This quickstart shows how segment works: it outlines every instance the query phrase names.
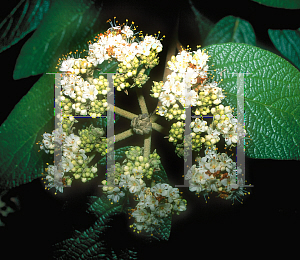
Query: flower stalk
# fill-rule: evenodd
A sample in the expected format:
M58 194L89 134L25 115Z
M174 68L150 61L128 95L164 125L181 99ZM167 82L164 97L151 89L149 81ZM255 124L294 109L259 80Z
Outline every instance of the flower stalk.
M138 115L132 113L122 109L116 106L115 107L115 113L116 113L123 117L131 120L135 117L138 117Z

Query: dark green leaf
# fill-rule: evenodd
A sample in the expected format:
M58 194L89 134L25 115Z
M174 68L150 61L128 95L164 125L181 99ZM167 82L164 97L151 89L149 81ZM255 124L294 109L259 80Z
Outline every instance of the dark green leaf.
M56 0L53 3L38 28L29 40L24 45L17 60L16 66L13 74L14 79L19 79L46 72L48 68L62 56L62 54L69 53L78 49L78 45L93 39L86 39L94 33L93 28L99 26L96 22L99 17L101 8L95 6L94 1L82 0L70 0L60 1Z
M116 70L118 66L118 61L115 59L114 59L111 61L106 60L104 61L99 65L98 66L99 70L95 70L94 76L98 76L98 78L101 74L102 73L116 73Z
M201 39L202 43L203 42L209 32L213 27L214 26L213 22L212 22L198 11L194 6L191 0L189 0L190 5L193 12L195 16L195 18L199 31Z
M279 50L281 54L292 62L300 69L300 28L296 30L273 30L269 29L268 32L271 40L275 47Z
M159 167L161 169L159 170L154 172L152 179L155 180L155 183L167 183L169 182L168 179L167 175L161 163Z
M296 159L300 159L300 83L300 73L297 69L284 59L268 51L259 48L244 44L232 43L211 45L206 48L211 58L209 62L211 66L213 63L216 70L213 74L215 76L214 80L218 81L221 79L220 72L226 69L223 73L223 80L219 85L227 93L225 98L222 103L237 108L237 76L229 73L243 73L248 72L253 74L245 76L245 85L244 89L245 101L245 122L246 130L251 139L247 138L246 151L247 156L253 158L287 160Z
M5 19L1 22L0 27L0 53L9 48L23 38L29 33L36 29L40 23L43 18L45 14L48 10L51 2L50 0L21 0L18 4Z
M130 249L118 245L110 244L105 238L106 234L110 231L110 223L114 217L122 212L124 212L121 203L115 204L111 204L111 202L104 197L101 198L91 197L91 203L88 212L96 215L98 219L93 226L82 232L76 231L73 237L63 241L54 245L55 252L54 253L55 259L65 260L72 259L112 259L137 259L137 254L134 250L134 248ZM118 250L114 249L117 245Z
M38 152L40 146L35 143L43 138L40 136L45 132L51 133L54 127L54 94L53 96L54 84L53 75L43 75L27 94L21 100L15 107L4 123L0 126L0 188L9 189L31 181L35 178L41 177L41 173L44 172L45 161L43 158L44 152Z
M256 45L255 35L254 31L250 23L244 20L237 17L231 16L227 16L220 20L213 28L209 33L207 37L204 42L204 46L221 43L231 42L244 43L252 45Z
M298 0L283 0L285 1L279 0L251 0L257 2L260 4L265 5L271 7L279 8L290 9L300 9L300 1Z
M121 164L126 158L125 151L127 151L132 147L134 146L125 146L127 147L123 147L115 150L115 161L119 161ZM101 165L106 165L106 157L103 157L98 163Z

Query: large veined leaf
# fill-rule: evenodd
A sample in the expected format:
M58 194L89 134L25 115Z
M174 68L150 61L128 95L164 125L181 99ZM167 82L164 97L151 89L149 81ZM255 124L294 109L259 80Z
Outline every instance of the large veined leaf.
M222 76L223 80L219 85L227 93L225 98L221 103L237 108L237 75L229 73L253 73L244 76L245 83L244 87L245 111L245 124L246 130L250 138L246 139L246 155L252 158L288 160L300 158L300 73L296 68L284 59L268 51L245 44L233 43L227 43L208 46L206 49L211 57L209 63L210 65L214 64L216 71L212 73L215 77L214 80L220 81L221 77L220 72L223 71Z
M300 28L296 30L273 30L269 29L268 32L271 40L275 47L279 50L282 55L291 61L300 69Z
M29 33L36 29L40 23L50 6L51 0L21 0L18 4L5 19L1 22L0 27L0 53L5 50L9 48L23 38Z
M204 46L214 44L230 42L245 43L252 45L256 45L255 34L253 28L250 23L240 18L232 16L226 16L217 23L215 25L209 33L206 38L204 42Z
M41 135L45 132L52 132L54 125L54 82L53 75L43 75L37 82L15 107L6 120L0 127L0 188L9 189L31 181L35 178L41 177L44 170L43 165L45 165L42 152L38 152L39 148L36 142L42 139Z
M76 230L73 237L63 241L54 245L54 257L61 260L66 259L104 259L136 259L137 254L134 250L134 248L129 249L127 248L120 248L121 245L117 245L118 250L115 249L116 244L111 244L105 239L105 235L110 231L109 223L115 215L125 212L125 208L123 208L121 202L116 204L111 204L111 202L103 196L102 198L93 198L94 202L89 206L88 212L97 215L97 220L93 226L82 232Z
M277 8L292 9L300 9L300 1L298 0L283 0L285 1L279 0L251 0L257 2L260 4L268 6Z
M55 0L39 26L30 39L26 42L21 51L16 64L13 77L15 79L19 79L46 72L49 67L60 58L62 54L68 53L71 51L76 51L78 45L91 39L84 41L87 37L91 37L91 33L100 13L101 8L95 6L94 1L82 0L73 0L59 1Z

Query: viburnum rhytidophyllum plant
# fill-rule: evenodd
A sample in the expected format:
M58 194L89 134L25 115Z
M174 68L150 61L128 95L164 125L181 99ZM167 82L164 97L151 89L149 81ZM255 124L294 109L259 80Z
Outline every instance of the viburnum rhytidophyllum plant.
M62 158L58 165L49 165L46 169L47 174L45 178L48 183L48 189L53 187L63 193L63 186L71 185L74 178L86 182L98 176L97 162L95 158L106 157L109 139L105 136L105 128L91 125L75 132L75 124L79 122L74 116L91 116L93 120L99 120L103 123L107 119L99 117L105 114L109 107L107 100L110 90L107 75L107 67L116 71L113 77L114 88L118 91L135 88L142 113L135 115L115 106L115 113L131 120L131 128L115 136L115 143L134 134L144 136L144 147L129 147L122 149L123 153L111 168L107 167L107 179L102 181L102 190L111 204L124 204L130 194L138 204L129 210L129 216L135 219L131 226L138 232L144 230L153 233L171 214L186 210L186 200L182 199L178 189L157 178L158 173L165 175L159 156L156 151L150 152L152 128L160 132L163 127L154 123L155 114L149 115L145 101L140 89L147 82L150 69L158 64L158 54L162 49L162 45L158 37L138 35L132 27L127 25L117 26L111 23L112 27L95 37L94 43L90 42L88 54L84 57L66 57L59 62L59 70L65 72L61 78L61 104L63 119L59 135L62 140ZM234 200L244 195L243 189L235 182L236 164L226 153L217 153L216 145L223 136L227 146L235 146L244 129L237 129L238 125L229 106L224 107L221 102L225 96L218 84L209 78L207 61L210 57L199 47L197 51L182 50L177 56L173 56L167 65L172 72L167 78L167 82L153 82L152 92L151 96L159 99L157 114L175 121L171 127L168 138L176 146L175 150L180 158L186 153L184 141L186 116L184 108L191 105L194 115L205 115L212 114L214 118L210 125L202 118L196 118L190 125L192 130L191 149L198 152L205 148L205 157L198 157L198 165L191 166L185 178L189 181L189 189L206 197L211 192L218 192L221 198ZM56 129L52 134L45 133L40 147L47 153L54 153Z
M46 188L53 188L64 202L62 210L65 214L70 205L68 198L69 192L79 194L75 186L84 189L96 184L96 190L101 192L101 196L89 196L82 198L88 205L88 217L95 216L94 224L88 225L82 218L80 232L75 224L75 232L67 239L58 242L57 229L46 230L45 236L52 235L57 238L58 249L55 254L58 259L133 259L136 249L130 250L130 239L123 239L117 220L130 212L128 224L138 231L138 235L129 234L141 241L145 238L152 240L168 240L171 228L171 214L186 210L186 203L178 189L171 186L163 166L164 161L176 171L166 171L175 177L182 174L177 165L188 162L188 167L184 167L184 185L197 194L205 198L213 194L230 202L244 195L243 187L234 177L241 172L234 161L234 148L240 149L241 138L245 133L245 155L251 159L300 160L300 80L298 52L299 32L290 26L286 30L268 29L269 36L275 48L268 44L266 51L255 34L256 28L240 17L226 16L214 24L189 1L190 13L186 13L192 23L186 24L183 18L174 30L174 35L184 36L189 30L191 38L200 36L194 44L201 44L201 48L183 49L178 53L172 50L172 44L180 46L177 38L169 45L167 66L172 73L162 81L152 82L150 70L157 64L162 46L158 36L144 36L127 23L123 25L111 24L111 28L103 30L100 20L103 15L101 1L85 0L46 1L21 1L1 23L0 52L9 49L3 60L15 57L15 50L12 46L24 38L13 72L13 79L17 80L40 75L33 87L26 84L15 85L28 92L18 103L0 127L0 193L0 225L5 224L4 216L13 214L8 194L3 195L1 191L9 190L22 185L26 189L38 183L41 177L47 184ZM61 87L60 99L55 87L56 115L61 115L59 131L53 126L53 119L58 120L53 113L53 75ZM238 90L244 84L243 111L239 114L236 108L241 109ZM161 132L164 136L158 147L153 144L155 131ZM175 153L185 160L168 160L169 150L173 148ZM240 127L234 116L244 115L245 129ZM135 111L132 101L136 96L142 111ZM116 145L114 163L109 162L114 141ZM123 99L130 106L131 112L121 108ZM158 15L153 4L153 10L147 9L151 17ZM293 4L283 4L275 7L298 8ZM116 95L116 106L112 105L112 88ZM163 24L171 21L168 16L158 20ZM60 222L61 218L57 214L51 223ZM152 97L142 96L152 89ZM76 213L82 214L84 210L77 206ZM172 12L170 19L177 17L178 12ZM111 124L116 127L116 136L111 129ZM112 6L118 12L118 4L114 2ZM119 142L130 136L132 141ZM124 128L126 119L128 119L128 130ZM61 223L67 228L70 221ZM266 179L272 180L267 170ZM61 59L57 62L62 53L67 54ZM246 74L243 81L239 75ZM94 37L95 32L104 32ZM113 118L111 106L116 114ZM61 147L61 152L57 153L57 147Z

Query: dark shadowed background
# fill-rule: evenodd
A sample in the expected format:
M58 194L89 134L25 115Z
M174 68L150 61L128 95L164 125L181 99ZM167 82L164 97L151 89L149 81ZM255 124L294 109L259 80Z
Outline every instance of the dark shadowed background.
M106 238L115 244L122 243L135 244L139 252L139 259L198 259L209 256L213 259L218 256L243 257L252 254L256 257L259 249L280 251L293 249L297 238L295 229L299 229L299 161L267 160L246 158L246 179L255 187L248 190L251 194L244 198L243 204L236 202L231 206L231 202L211 197L206 204L204 198L199 198L187 188L180 188L187 203L187 211L173 217L171 235L169 241L149 244L145 244L129 229L127 216L116 217L112 225L114 232ZM13 259L12 255L22 252L23 256L29 256L34 259L51 259L51 245L69 237L74 228L83 230L93 223L93 219L85 213L86 195L96 195L98 191L96 182L87 183L83 185L75 182L73 188L66 188L63 194L54 196L52 192L45 191L40 179L13 189L9 193L18 195L21 205L21 209L4 220L6 227L0 228L1 240L1 248L0 259ZM179 40L183 46L189 45L194 51L201 38L188 1L108 1L103 1L102 23L115 16L122 23L127 18L129 22L134 21L144 33L154 34L159 31L166 36L163 42L163 50L160 54L160 64L151 71L151 80L162 80L166 55L178 16L179 18ZM299 11L271 8L263 6L251 1L230 1L194 1L195 7L205 16L215 23L227 15L237 16L250 22L254 29L258 45L279 55L273 46L267 33L267 29L299 29ZM31 37L31 33L15 45L0 54L1 68L1 82L2 90L0 106L2 124L14 107L41 75L14 81L12 77L17 57L24 43ZM157 133L152 140L152 148L156 148L172 186L183 183L183 161L176 156L173 145L163 138L162 134ZM116 96L116 102L122 107L134 112L134 94L127 96L121 94ZM1 8L1 21L19 1L8 1ZM127 145L142 144L142 140L132 137L119 144L120 146ZM155 109L156 104L151 97L148 98L149 110ZM126 128L129 121L125 120L119 121L119 129ZM68 211L62 211L64 202L68 200ZM4 255L8 252L11 256Z

